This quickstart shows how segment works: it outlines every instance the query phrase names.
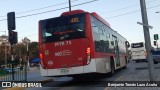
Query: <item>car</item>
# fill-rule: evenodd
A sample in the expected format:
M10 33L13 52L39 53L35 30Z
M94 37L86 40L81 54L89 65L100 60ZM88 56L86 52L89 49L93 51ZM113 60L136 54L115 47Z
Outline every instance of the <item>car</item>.
M155 50L152 52L153 56L154 64L156 64L160 63L160 50Z

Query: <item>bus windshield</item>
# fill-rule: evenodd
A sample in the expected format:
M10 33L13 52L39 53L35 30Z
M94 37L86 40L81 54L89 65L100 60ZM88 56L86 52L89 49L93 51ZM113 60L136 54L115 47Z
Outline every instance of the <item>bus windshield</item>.
M78 15L63 16L55 18L44 20L41 21L41 26L40 24L42 32L43 43L53 42L62 40L66 40L80 38L84 38L85 36L84 23L85 19L84 18L84 14L76 14Z

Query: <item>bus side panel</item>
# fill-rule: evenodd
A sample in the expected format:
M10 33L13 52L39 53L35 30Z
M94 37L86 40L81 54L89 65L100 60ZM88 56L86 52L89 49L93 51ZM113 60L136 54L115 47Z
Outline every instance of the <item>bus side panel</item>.
M42 72L41 73L42 76L60 76L75 75L79 74L94 73L107 73L111 71L110 66L111 68L110 63L110 59L108 58L95 58L97 59L92 59L90 63L88 65L75 67L66 68L50 69L46 69L40 68ZM66 72L63 72L63 70L66 70Z
M96 73L97 72L96 65L96 59L92 59L90 63L88 65L75 67L65 68L50 69L43 69L40 65L41 75L44 76L62 76L73 75L77 74L75 75L79 74L92 73ZM65 71L66 69L66 73Z
M120 67L122 67L126 66L127 63L126 58L128 56L124 55L120 55Z
M101 56L100 52L98 55L98 58L96 53L95 50L95 46L93 38L93 36L92 31L93 33L92 28L90 15L88 12L86 15L86 25L85 23L86 27L86 37L89 38L91 50L91 57L92 59L91 60L95 60L95 64L96 68L95 67L96 71L94 72L101 73L106 73L110 71L110 63L109 65L110 61L109 58L104 57L106 58L102 57L104 56ZM84 68L85 71L89 71L90 68ZM109 56L107 57L109 57L110 53L109 55L107 54L104 54ZM93 66L92 63L91 65ZM90 61L92 62L94 61Z
M107 73L111 71L111 70L110 66L111 68L110 63L110 58L109 57L107 58L96 58L96 71L99 73Z
M95 50L93 38L92 31L91 22L90 18L90 14L88 12L86 15L86 20L85 18L86 22L85 21L86 25L85 23L86 34L86 38L90 39L89 40L90 45L91 49L91 58L95 58Z

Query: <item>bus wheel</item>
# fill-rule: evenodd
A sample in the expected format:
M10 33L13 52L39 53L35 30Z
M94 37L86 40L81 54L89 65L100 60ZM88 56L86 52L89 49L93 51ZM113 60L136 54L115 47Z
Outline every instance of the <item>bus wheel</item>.
M109 74L111 77L115 72L115 67L113 59L111 59L111 63L110 64L111 68L111 72Z
M153 59L154 64L158 64L158 62L157 62Z
M134 61L137 63L140 61L138 60Z

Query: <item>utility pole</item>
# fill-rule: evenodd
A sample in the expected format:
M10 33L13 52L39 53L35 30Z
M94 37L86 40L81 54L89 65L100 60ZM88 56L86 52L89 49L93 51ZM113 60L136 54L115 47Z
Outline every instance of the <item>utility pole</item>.
M146 6L145 0L140 0L141 11L143 24L144 24L143 27L145 40L145 44L147 53L147 57L149 70L150 81L155 81L154 69L153 58L151 51L151 44L150 35L149 28L147 15Z
M30 66L29 59L29 49L28 45L30 41L26 36L24 39L25 44L26 42L27 52L27 58L28 70L30 70Z
M29 42L27 40L27 56L28 66L28 70L30 70L30 66L29 59L29 53L28 44Z
M71 1L69 0L69 11L71 11Z

